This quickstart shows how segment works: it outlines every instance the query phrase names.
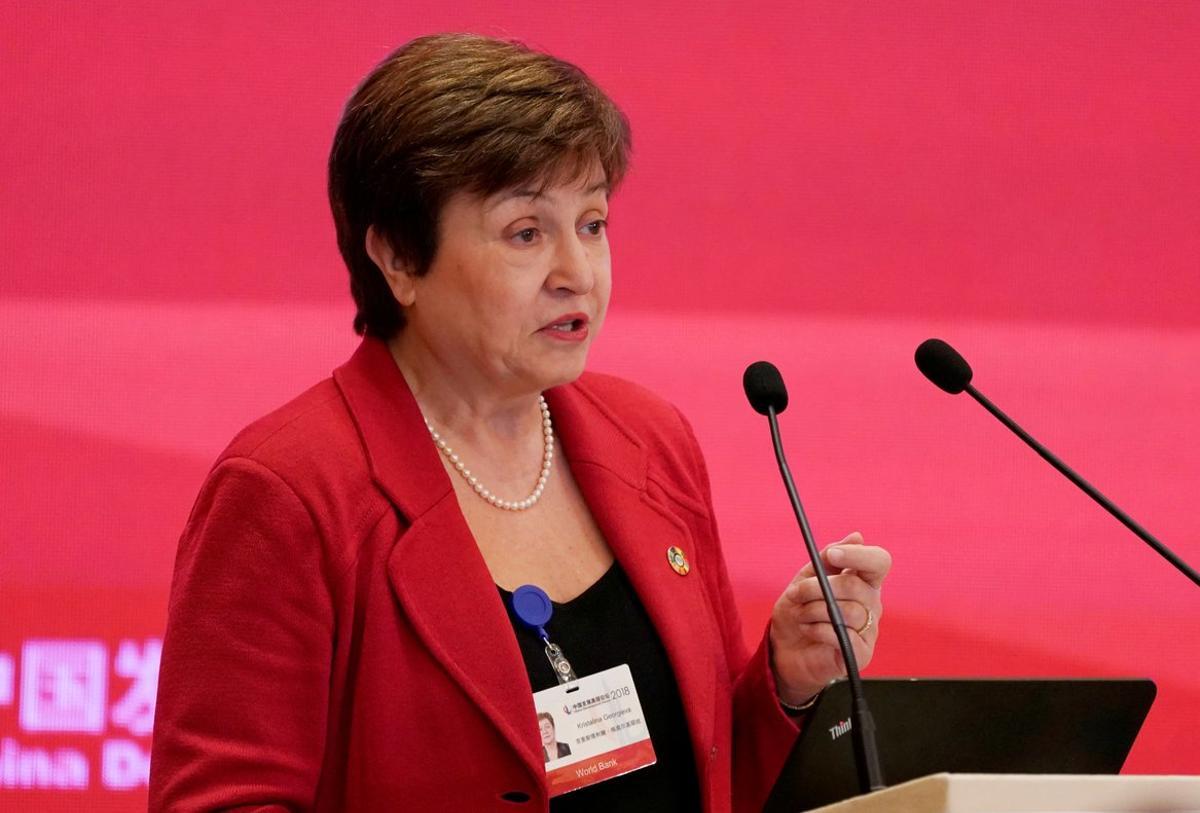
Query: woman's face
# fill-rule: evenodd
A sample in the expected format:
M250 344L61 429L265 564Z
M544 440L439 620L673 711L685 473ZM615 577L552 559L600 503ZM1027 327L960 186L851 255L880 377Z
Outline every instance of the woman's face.
M539 721L541 740L543 746L549 746L555 742L555 730L551 721L542 717Z
M461 193L448 200L441 213L439 248L427 275L410 279L412 299L400 340L419 342L458 382L507 394L538 392L575 379L582 373L589 347L604 319L611 289L610 253L606 235L607 189L603 171L597 167L581 181L509 189L486 198Z

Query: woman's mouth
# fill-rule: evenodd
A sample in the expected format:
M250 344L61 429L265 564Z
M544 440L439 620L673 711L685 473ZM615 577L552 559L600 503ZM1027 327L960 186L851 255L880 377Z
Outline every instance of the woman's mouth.
M588 316L581 314L567 314L552 322L539 330L539 332L557 340L568 341L580 341L586 338L588 334Z

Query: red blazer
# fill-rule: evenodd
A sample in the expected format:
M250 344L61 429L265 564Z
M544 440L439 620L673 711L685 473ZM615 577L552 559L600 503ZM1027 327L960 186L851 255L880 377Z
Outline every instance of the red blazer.
M383 342L368 339L333 376L243 431L219 458L204 485L178 547L162 660L150 776L150 810L489 811L548 810L539 732L528 678L502 601L457 504L455 493L408 388ZM716 532L704 464L691 430L676 409L636 386L607 376L590 374L547 393L561 447L599 526L653 621L674 669L691 736L705 811L759 810L799 729L777 706L764 642L752 656L745 645ZM692 571L681 578L668 564L666 550L674 544L685 550Z

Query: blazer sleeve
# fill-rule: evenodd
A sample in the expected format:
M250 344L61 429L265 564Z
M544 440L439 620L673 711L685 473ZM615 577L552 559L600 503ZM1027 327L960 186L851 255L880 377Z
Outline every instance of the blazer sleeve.
M690 424L680 412L691 451L692 465L699 479L710 522L711 537L716 543L716 554L707 570L715 571L709 582L710 589L715 596L714 607L722 632L725 656L733 682L733 730L732 779L733 810L737 813L760 813L800 731L797 722L784 713L780 704L770 663L769 638L766 629L753 652L747 647L723 552L720 546L706 465Z
M313 807L324 747L334 625L333 608L320 541L312 515L291 488L271 470L252 459L234 457L219 462L204 485L179 545L173 579L160 673L152 749L149 810L295 810Z

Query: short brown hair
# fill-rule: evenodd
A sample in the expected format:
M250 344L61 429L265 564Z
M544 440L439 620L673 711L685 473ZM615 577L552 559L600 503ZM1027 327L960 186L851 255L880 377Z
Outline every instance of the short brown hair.
M383 276L365 251L366 232L372 225L417 276L426 273L436 254L439 213L449 196L462 191L486 196L522 183L577 179L598 161L611 191L621 181L627 165L631 130L619 109L578 67L520 44L464 34L443 34L414 39L391 54L364 79L347 104L337 129L329 160L328 192L340 251L349 271L352 294L357 305L354 331L388 339L403 327L403 314Z

